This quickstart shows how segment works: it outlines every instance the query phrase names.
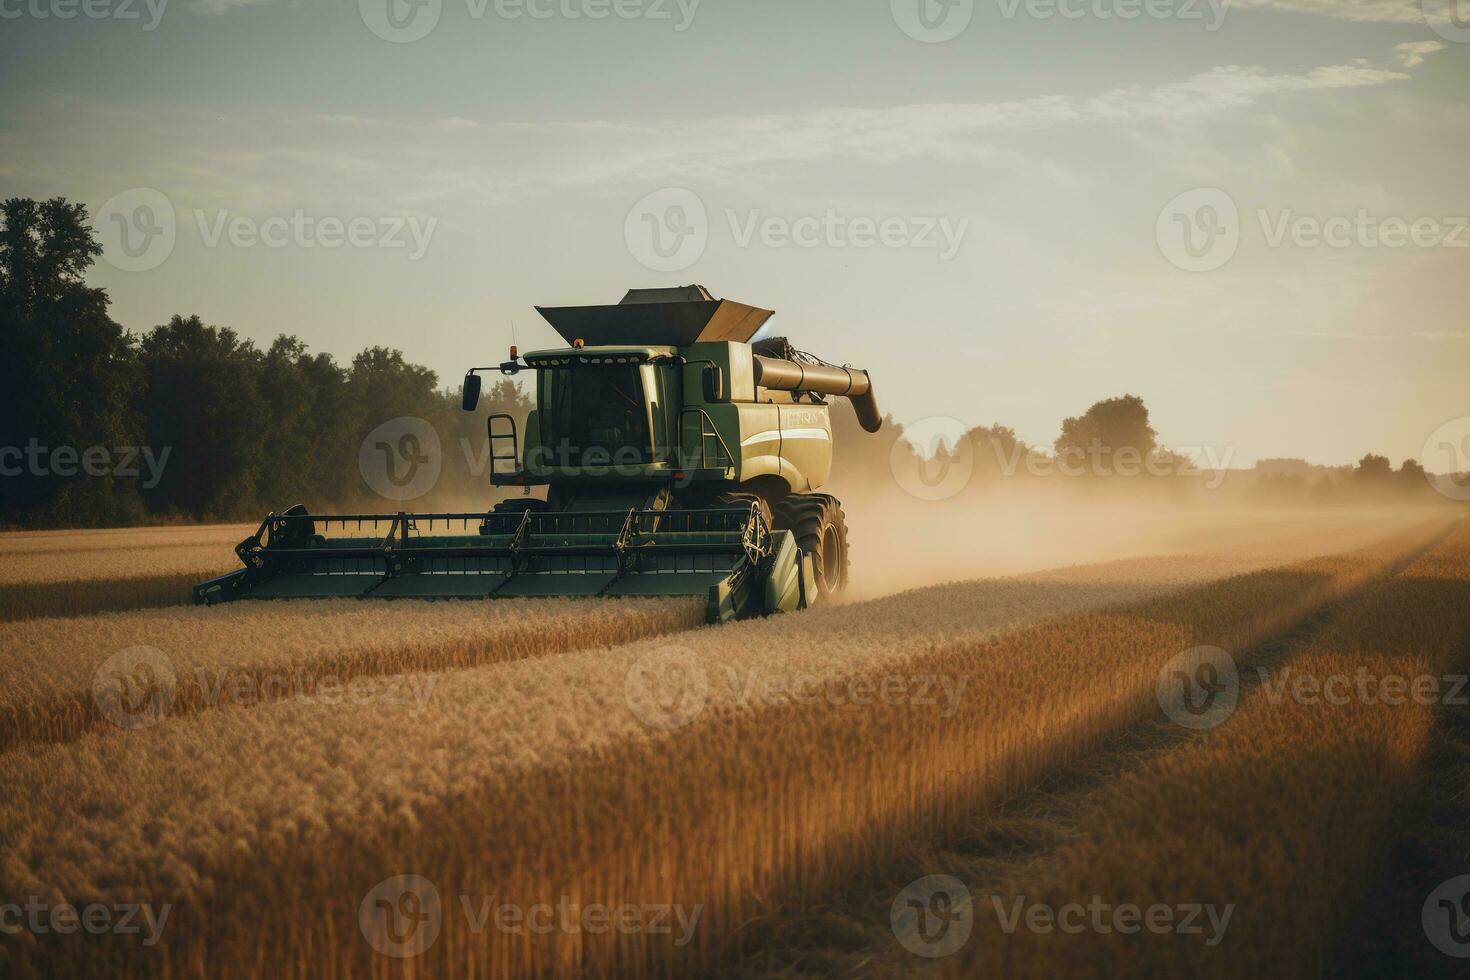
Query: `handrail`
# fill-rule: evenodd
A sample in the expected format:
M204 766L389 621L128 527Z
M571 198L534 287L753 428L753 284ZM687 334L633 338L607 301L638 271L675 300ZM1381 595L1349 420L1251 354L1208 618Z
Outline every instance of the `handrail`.
M699 447L699 466L690 468L708 469L709 456L707 449L707 440L712 437L717 441L719 449L723 454L724 463L714 468L726 468L734 465L735 458L713 421L705 410L697 406L690 406L682 409L679 416L680 458L682 463L687 463L689 457L684 444L684 417L691 413L697 414L700 420ZM716 463L720 462L717 456Z

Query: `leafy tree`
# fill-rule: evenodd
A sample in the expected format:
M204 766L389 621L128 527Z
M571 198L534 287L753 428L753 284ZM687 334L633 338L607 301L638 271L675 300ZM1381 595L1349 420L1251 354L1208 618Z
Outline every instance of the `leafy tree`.
M1080 417L1069 417L1063 421L1061 433L1053 445L1059 457L1070 457L1073 465L1096 459L1103 473L1142 470L1142 463L1156 450L1156 433L1150 424L1148 411L1142 399L1132 394L1096 402Z
M110 474L116 448L138 444L139 426L128 396L136 381L133 340L108 316L106 291L87 286L82 277L102 250L86 220L85 208L58 197L42 202L14 197L0 204L0 338L6 353L0 360L0 447L45 449L45 462L38 466L28 462L17 475L6 477L3 510L28 517L35 523L58 521L77 525L136 518L138 500L129 480L85 474L59 476L53 470L51 452L62 447L79 456L94 446L108 449Z
M1389 485L1393 474L1393 468L1390 460L1383 456L1370 453L1362 457L1353 473L1353 479L1360 487L1369 488L1381 488Z
M251 341L241 339L233 329L205 325L197 315L175 316L143 338L140 355L144 378L143 407L147 419L148 441L156 453L167 447L171 455L158 486L144 492L151 510L202 519L213 517L244 518L260 508L257 493L264 459L275 435L271 430L271 405L261 393L264 359Z
M1421 493L1429 489L1430 485L1425 469L1420 463L1412 459L1405 459L1398 470L1394 475L1394 479L1399 491L1406 494Z

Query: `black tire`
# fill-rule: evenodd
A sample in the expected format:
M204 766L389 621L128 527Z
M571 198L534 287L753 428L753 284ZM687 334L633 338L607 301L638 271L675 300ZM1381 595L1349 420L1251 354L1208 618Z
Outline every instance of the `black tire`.
M519 513L527 510L542 512L548 509L548 502L538 498L526 497L512 497L493 504L492 513Z
M850 562L845 517L838 499L826 494L790 494L773 507L773 527L777 530L792 530L802 551L812 555L818 592L823 598L844 591L848 583Z

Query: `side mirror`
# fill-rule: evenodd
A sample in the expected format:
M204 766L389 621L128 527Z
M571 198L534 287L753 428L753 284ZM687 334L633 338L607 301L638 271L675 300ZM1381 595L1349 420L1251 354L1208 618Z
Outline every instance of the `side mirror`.
M477 408L481 393L482 379L476 374L470 373L465 376L462 393L462 409L466 412L472 412Z
M710 403L723 402L729 400L725 389L723 369L716 365L710 364L704 366L702 373L703 383L703 400Z

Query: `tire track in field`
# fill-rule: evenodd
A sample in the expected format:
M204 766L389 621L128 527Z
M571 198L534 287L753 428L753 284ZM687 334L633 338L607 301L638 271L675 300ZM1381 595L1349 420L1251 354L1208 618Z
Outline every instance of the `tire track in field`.
M1466 959L1450 957L1432 944L1425 932L1423 916L1429 896L1443 883L1470 871L1470 708L1462 694L1457 703L1440 704L1422 772L1411 795L1408 819L1379 878L1369 892L1365 909L1341 948L1330 975L1345 980L1374 980L1387 976L1411 976L1425 980L1457 980L1467 975ZM1469 642L1461 652L1460 665L1470 664Z
M733 980L810 974L900 978L924 974L943 976L956 965L952 959L926 959L904 947L894 932L891 917L894 904L909 884L932 875L948 875L966 884L974 901L975 920L993 913L980 899L1001 892L1002 883L1022 880L1027 867L1043 866L1060 845L1083 834L1091 795L1122 777L1207 736L1209 730L1192 730L1177 724L1160 709L1104 737L1095 749L1047 773L1029 789L991 809L976 811L966 823L933 835L917 837L886 866L868 868L830 901L809 907L776 906L732 939L727 956L734 965L715 974ZM1239 699L1243 704L1267 677L1306 650L1345 607L1382 587L1447 538L1448 532L1385 567L1378 576L1253 647L1239 658Z
M1183 728L1159 712L1106 736L1094 750L1053 770L1027 790L946 833L916 840L887 866L870 869L829 901L809 908L777 907L731 940L728 961L732 964L711 974L725 980L751 980L802 975L855 976L898 979L922 975L942 977L954 961L923 959L900 944L891 927L892 904L908 884L931 875L948 875L961 880L975 897L996 893L1002 882L1015 879L1027 864L1044 861L1058 845L1079 834L1090 794L1120 778L1205 736L1206 731ZM1239 659L1242 701L1260 686L1260 670L1274 671L1308 647L1342 606L1365 591L1361 589L1309 615L1284 633L1253 648ZM1413 560L1407 558L1393 574Z

